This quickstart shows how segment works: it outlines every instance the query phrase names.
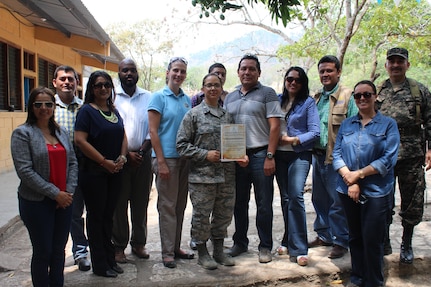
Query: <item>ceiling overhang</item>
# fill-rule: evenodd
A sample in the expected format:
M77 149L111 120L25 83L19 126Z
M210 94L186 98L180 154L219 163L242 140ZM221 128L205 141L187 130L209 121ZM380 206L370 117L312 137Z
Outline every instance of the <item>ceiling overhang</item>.
M2 0L2 4L6 5L11 11L20 15L35 26L35 35L36 39L51 43L63 45L70 47L82 56L86 62L97 63L96 67L100 67L104 68L111 64L116 66L125 57L118 48L80 0ZM87 61L89 57L93 61Z

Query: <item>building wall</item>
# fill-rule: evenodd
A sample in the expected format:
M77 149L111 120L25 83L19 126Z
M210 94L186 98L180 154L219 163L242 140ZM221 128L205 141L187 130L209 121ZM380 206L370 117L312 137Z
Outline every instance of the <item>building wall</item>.
M25 112L9 112L11 113L4 112L0 112L0 173L6 172L14 169L10 150L11 134L14 129L21 124L25 122L27 115Z
M81 75L84 67L81 56L69 47L45 42L35 39L35 33L33 25L17 14L12 15L7 9L0 9L0 41L21 50L21 92L22 102L24 102L24 77L35 78L36 87L38 82L37 67L38 59L41 58L52 63L59 65L68 65L74 67ZM13 165L10 150L10 139L13 129L25 121L27 114L23 110L11 112L0 110L0 173L13 170ZM35 55L35 71L31 71L23 69L23 59L24 51ZM0 8L4 7L0 2Z

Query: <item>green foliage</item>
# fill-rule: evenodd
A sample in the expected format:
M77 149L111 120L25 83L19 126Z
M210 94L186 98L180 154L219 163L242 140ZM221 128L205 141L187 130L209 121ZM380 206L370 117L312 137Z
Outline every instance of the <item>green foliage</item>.
M166 67L162 66L164 61L169 58L172 53L174 43L177 41L178 33L173 33L165 22L152 20L143 20L143 21L132 23L115 23L110 25L105 29L116 44L126 57L132 58L137 64L140 76L139 85L145 89L152 91L164 86L165 82L165 77Z
M301 4L298 0L247 0L248 5L252 6L253 8L253 4L256 4L260 2L266 5L270 13L273 20L278 24L280 19L285 28L287 26L288 22L292 19L292 15L297 16L297 11L292 8ZM228 10L235 10L242 9L244 6L233 3L233 1L225 0L192 0L192 5L195 6L199 5L201 8L201 13L199 17L203 19L203 16L208 17L212 14L218 12L221 20L225 19L224 13Z

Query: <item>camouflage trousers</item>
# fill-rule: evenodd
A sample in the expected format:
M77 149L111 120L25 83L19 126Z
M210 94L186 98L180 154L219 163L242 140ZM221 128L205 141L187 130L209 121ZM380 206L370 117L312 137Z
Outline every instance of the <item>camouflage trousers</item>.
M419 224L422 220L424 209L424 193L426 186L425 179L425 175L423 167L424 157L419 157L417 158L413 158L398 160L398 161L395 167L395 175L398 180L398 185L400 192L401 202L400 215L402 219L402 225L404 226L408 225L413 226Z
M191 235L198 245L204 243L211 237L213 239L224 239L228 228L232 220L233 212L235 201L235 184L230 183L215 183L209 184L189 183L189 188L190 198L193 206Z

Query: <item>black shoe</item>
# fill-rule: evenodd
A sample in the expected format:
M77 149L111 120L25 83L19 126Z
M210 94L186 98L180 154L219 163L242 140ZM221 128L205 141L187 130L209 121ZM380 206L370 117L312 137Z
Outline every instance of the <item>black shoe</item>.
M308 242L308 247L311 248L322 246L332 246L332 243L329 243L324 241L318 237L317 237L313 240L314 241Z
M120 266L116 264L117 265L112 266L111 269L117 273L120 274L124 273L124 271Z
M163 261L163 265L168 268L176 268L177 266L175 261Z
M174 252L175 255L174 256L175 259L184 259L189 260L194 259L194 255L196 254L192 253L188 253L187 251L179 249L181 250Z
M246 247L241 247L238 245L234 244L233 246L228 253L231 257L235 257L239 255L248 251L248 248Z
M91 266L90 261L85 257L80 258L75 260L75 265L78 265L78 269L82 271L86 271L90 270Z
M400 262L403 263L408 264L412 264L413 262L414 256L413 251L411 245L408 245L403 242L401 243L400 258Z
M116 278L118 275L114 270L110 269L107 270L103 272L94 272L95 275L99 276L112 278Z
M335 259L343 257L348 251L347 249L339 245L334 244L334 245L328 257L331 259Z
M191 239L189 245L192 250L197 250L197 245L195 241L193 240L195 239Z

